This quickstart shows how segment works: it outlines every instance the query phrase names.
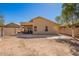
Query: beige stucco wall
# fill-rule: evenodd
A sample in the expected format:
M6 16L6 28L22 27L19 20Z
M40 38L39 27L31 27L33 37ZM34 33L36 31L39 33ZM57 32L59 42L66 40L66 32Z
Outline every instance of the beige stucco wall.
M57 34L58 33L56 27L55 29L55 24L54 24L51 22L50 21L39 18L34 20L33 21L33 34ZM34 29L34 26L37 26L37 31L35 33ZM45 27L48 26L48 32L45 32Z
M3 31L4 31L4 35L16 35L17 33L17 28L4 28Z

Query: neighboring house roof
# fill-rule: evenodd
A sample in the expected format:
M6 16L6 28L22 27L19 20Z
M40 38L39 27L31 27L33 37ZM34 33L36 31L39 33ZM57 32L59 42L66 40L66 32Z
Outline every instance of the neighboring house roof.
M10 24L6 24L5 27L16 28L21 27L17 24L13 23L8 23Z

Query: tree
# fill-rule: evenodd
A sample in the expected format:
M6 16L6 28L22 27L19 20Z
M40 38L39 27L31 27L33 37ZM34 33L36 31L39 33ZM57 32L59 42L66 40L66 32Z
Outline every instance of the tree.
M75 34L74 31L75 25L73 24L77 23L77 21L79 18L79 4L75 3L74 4L72 3L64 3L62 6L62 16L63 20L65 20L66 25L74 25L70 27L73 29L72 30L72 37L75 38Z
M0 22L1 32L1 36L3 36L3 29L4 23L3 16L0 16Z
M56 19L57 23L61 24L61 17L60 16L56 16L55 21Z
M62 16L56 16L55 21L56 19L57 23L61 25L64 24L64 20L63 20Z

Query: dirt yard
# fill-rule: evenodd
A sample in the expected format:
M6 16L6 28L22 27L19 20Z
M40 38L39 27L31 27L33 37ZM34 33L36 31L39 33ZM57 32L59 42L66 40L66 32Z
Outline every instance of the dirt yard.
M30 39L25 38L27 39L23 38L9 37L4 37L3 40L0 40L0 55L2 55L7 56L5 55L12 56L62 56L66 55L67 56L72 55L70 47L71 46L65 43L58 42L54 39L49 39L43 38L39 39L41 38L36 39L38 38Z

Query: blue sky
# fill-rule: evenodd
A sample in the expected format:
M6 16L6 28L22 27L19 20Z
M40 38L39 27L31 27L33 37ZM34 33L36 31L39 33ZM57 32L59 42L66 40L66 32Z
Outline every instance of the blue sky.
M3 15L4 15L4 19L6 23L14 22L18 23L19 22L27 22L31 20L31 19L36 17L39 16L46 18L50 20L55 21L55 17L59 15L61 15L61 10L62 4L57 4L59 3L55 4L57 3L24 3L26 4L22 3L5 3L7 4L3 3L5 4L1 3L3 4L0 3L0 14Z

